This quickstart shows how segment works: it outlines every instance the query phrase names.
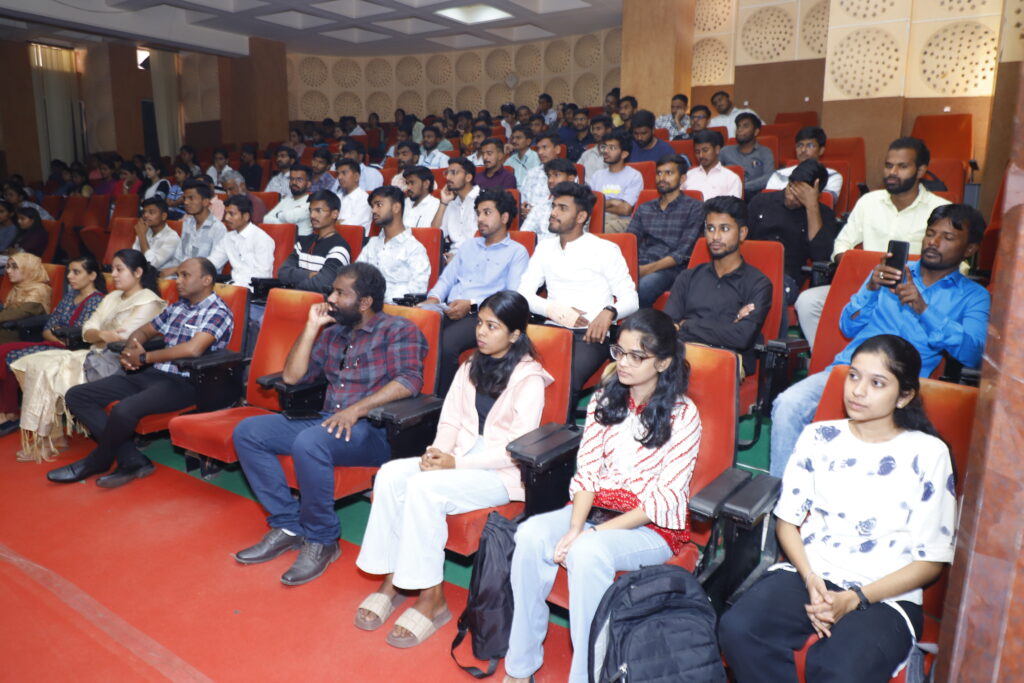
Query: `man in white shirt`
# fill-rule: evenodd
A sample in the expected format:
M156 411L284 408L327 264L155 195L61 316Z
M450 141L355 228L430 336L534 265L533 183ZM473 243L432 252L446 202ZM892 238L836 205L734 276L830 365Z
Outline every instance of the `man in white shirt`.
M605 138L603 156L608 168L587 177L586 182L594 191L602 193L605 198L604 231L612 233L625 232L628 228L633 209L643 188L643 178L637 170L626 165L632 152L633 141L630 133L620 129L613 132Z
M341 198L341 207L338 222L344 225L359 225L363 227L365 236L369 236L371 221L371 215L367 192L358 186L361 170L358 162L351 159L341 159L337 165L338 170L339 194Z
M222 149L215 149L213 156L213 164L207 169L206 174L211 177L217 190L223 189L222 175L225 170L230 170L230 166L228 166L228 154L226 150Z
M537 153L531 149L531 136L528 126L517 126L512 132L506 147L507 158L506 162L514 171L518 187L522 190L525 186L529 171L542 164Z
M131 248L141 251L149 264L159 271L171 264L176 250L181 240L178 234L166 224L168 209L165 200L159 197L153 197L143 201L141 216L135 227L136 238Z
M189 179L184 184L182 205L186 214L182 224L181 239L169 264L160 271L160 276L166 278L176 277L178 266L189 258L209 257L215 247L226 235L227 231L223 223L210 212L210 202L213 197L213 191L207 184L195 179Z
M432 194L435 183L434 174L424 166L411 166L402 172L406 187L404 193L406 197L404 203L403 220L405 227L430 227L437 212L441 201Z
M518 291L529 301L531 312L547 317L551 322L574 330L571 381L572 394L574 401L579 390L608 357L608 334L614 321L633 314L639 308L637 292L622 253L614 243L583 231L596 200L588 186L574 183L561 183L552 190L553 198L549 230L558 235L559 240L546 240L538 244L521 281ZM540 297L537 293L542 286L546 286L547 298Z
M393 176L390 184L405 192L407 188L403 172L408 169L419 165L420 147L417 143L410 141L404 141L396 145L395 159L397 160L398 168L398 172Z
M520 226L521 230L536 233L538 241L554 238L558 236L549 230L549 223L551 212L551 200L550 191L562 182L578 183L576 165L567 159L555 158L543 165L547 180L549 195L546 200L532 206L528 215L522 222Z
M910 254L919 254L929 216L934 209L950 202L928 191L920 182L927 172L931 154L924 142L914 137L903 137L892 142L887 151L884 164L884 189L867 193L858 200L834 243L832 259L838 262L846 251L860 244L865 251L887 252L889 240L907 241L910 245ZM811 287L801 293L795 305L802 331L812 349L822 311L830 286Z
M696 190L702 192L704 200L727 195L743 199L743 183L738 175L720 164L719 157L723 141L720 131L702 130L693 135L694 153L699 164L687 172L683 186L684 190Z
M475 200L480 190L474 183L476 168L466 157L457 157L450 160L446 176L446 185L441 191L440 203L431 225L442 230L450 245L449 251L444 255L447 262L456 254L462 243L473 237L477 229L477 223L475 211Z
M541 93L538 97L538 108L536 114L541 115L544 119L545 125L549 128L554 125L557 119L557 112L553 106L553 100L549 93Z
M474 166L484 166L484 162L482 156L481 147L484 141L490 137L491 127L484 125L477 125L472 130L471 153L466 156Z
M366 131L360 126L355 117L349 116L345 116L340 119L340 124L346 135L351 136L361 135L363 136L367 135Z
M360 188L369 192L383 185L383 176L380 171L363 163L366 153L365 148L361 142L352 140L345 143L342 148L342 158L352 159L356 161L360 164Z
M605 137L614 129L613 121L609 116L601 114L592 118L590 124L590 132L595 141L594 145L583 152L578 161L584 168L584 178L579 179L584 182L598 171L607 169L607 165L604 161L601 151Z
M438 149L441 139L441 134L439 129L435 126L427 126L423 129L420 156L420 164L432 169L437 168L447 168L449 157Z
M825 132L818 126L809 126L800 129L796 135L795 144L795 154L798 164L810 159L819 161L825 150L827 138ZM767 182L766 189L771 190L784 190L789 183L790 177L796 167L795 165L776 170ZM838 200L843 184L843 176L835 170L825 167L828 174L828 180L823 190L832 194L834 200Z
M251 278L269 278L273 276L275 244L274 239L257 226L251 223L252 207L248 199L243 196L237 195L229 198L225 204L224 222L230 232L216 245L208 258L219 271L227 263L231 263L231 284L252 289Z
M312 168L301 164L294 164L289 171L290 179L289 194L283 197L264 217L264 223L279 224L291 223L297 225L297 236L306 236L312 234L309 210L310 187L312 176Z
M712 96L711 101L712 105L718 114L710 120L708 127L724 127L728 129L728 138L734 138L736 133L736 128L735 117L742 113L749 113L756 114L753 110L734 107L729 94L724 91L718 91Z
M278 171L270 180L264 189L267 192L277 192L282 198L290 193L289 187L290 182L289 169L297 162L297 155L292 147L282 146L277 149L275 159Z
M541 135L536 141L537 155L541 163L528 171L523 183L519 185L521 208L521 220L526 220L534 207L542 207L549 202L550 192L547 181L547 176L544 165L558 157L558 151L561 141L557 133L549 132Z
M381 228L381 234L371 238L361 251L357 261L368 263L378 268L384 276L387 283L385 299L391 301L411 293L427 293L431 271L429 258L424 247L404 225L403 214L404 198L400 190L391 185L374 189L369 198L373 221Z

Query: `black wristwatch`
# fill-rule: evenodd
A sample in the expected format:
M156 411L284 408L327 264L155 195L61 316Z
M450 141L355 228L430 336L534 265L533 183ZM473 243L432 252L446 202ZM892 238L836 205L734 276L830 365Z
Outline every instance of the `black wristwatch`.
M611 312L613 316L613 320L617 319L617 310L614 306L610 305L606 306L601 310L605 310Z
M870 602L859 586L853 586L851 589L857 596L859 599L859 605L855 608L859 611L867 610L871 603Z
M140 354L139 353L139 358L138 358L140 366L146 364L147 362L147 354L145 351Z

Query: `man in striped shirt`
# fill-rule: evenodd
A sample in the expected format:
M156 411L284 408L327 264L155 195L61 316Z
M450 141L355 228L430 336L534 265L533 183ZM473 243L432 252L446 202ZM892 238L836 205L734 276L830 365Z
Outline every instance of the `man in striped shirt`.
M351 261L347 242L334 230L340 207L340 200L335 193L322 189L309 197L309 213L313 234L297 237L293 251L279 268L277 277L290 288L328 293L339 269Z

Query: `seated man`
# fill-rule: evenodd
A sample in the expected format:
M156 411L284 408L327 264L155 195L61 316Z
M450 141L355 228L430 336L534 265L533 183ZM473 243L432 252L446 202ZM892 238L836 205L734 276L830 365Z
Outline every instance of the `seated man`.
M198 356L225 348L232 334L233 320L230 308L213 292L216 269L206 258L189 258L177 268L178 301L165 308L156 318L132 332L121 355L121 365L128 373L74 386L65 395L66 408L85 426L96 441L96 447L84 458L49 472L46 478L59 483L76 482L107 471L116 459L117 467L114 472L97 479L97 486L114 488L154 473L154 465L137 448L134 441L136 425L145 416L181 409L197 403L198 396L187 371L181 370L170 361ZM166 344L165 348L146 352L143 347L144 341L162 334ZM105 408L113 401L119 402L108 413Z
M508 227L516 214L516 200L507 192L495 189L482 191L474 201L480 236L468 240L442 272L437 282L427 295L427 300L420 306L441 306L446 318L442 333L437 395L442 395L451 383L459 366L459 354L475 345L477 318L474 307L489 296L499 291L517 289L529 260L528 251L508 236Z
M633 144L629 158L629 162L657 161L664 157L675 153L671 145L667 142L658 138L654 135L655 117L653 113L647 110L639 110L632 117Z
M411 141L404 141L396 145L397 149L395 155L397 162L397 173L393 176L390 184L399 188L401 191L406 192L407 188L404 176L404 171L414 167L419 166L420 149L420 145Z
M131 248L141 251L150 265L159 270L169 266L173 263L175 253L181 241L180 237L174 229L170 228L167 224L168 207L164 199L153 197L142 202L142 214L135 226L136 238Z
M224 224L212 215L209 208L213 193L208 185L195 179L189 179L184 183L183 205L186 214L182 224L181 239L170 262L160 272L160 276L165 278L175 276L179 265L189 258L208 258L216 246L223 240L227 232Z
M473 237L477 229L475 213L475 200L481 189L474 182L476 171L475 167L466 157L457 157L449 160L445 186L442 188L439 205L431 223L432 227L441 229L450 246L449 251L445 255L446 262L451 259L465 241Z
M723 143L722 135L719 131L703 130L693 134L694 150L698 165L687 172L683 189L700 191L705 201L712 198L722 196L731 196L743 199L743 183L738 175L721 164L719 156Z
M472 130L470 145L463 150L463 155L476 166L484 166L484 161L482 155L482 146L485 140L490 137L491 127L484 125L475 125Z
M534 205L541 205L548 201L550 193L545 165L558 157L560 140L556 133L547 133L540 136L536 142L536 151L540 164L529 170L523 183L518 184L521 204L521 222L527 219Z
M608 169L602 155L602 148L605 137L614 129L611 117L602 114L592 118L590 122L590 132L593 144L580 155L576 162L583 166L585 175L584 179L593 176L597 171Z
M290 176L289 171L292 165L297 164L297 155L293 148L283 145L276 150L275 160L277 172L269 181L263 191L270 192L277 192L282 197L289 195Z
M505 157L504 146L499 138L488 138L481 144L480 153L482 160L483 172L475 175L475 182L481 190L494 189L516 189L517 185L515 173L504 167Z
M688 165L685 158L673 153L660 159L657 165L656 186L659 194L658 198L640 205L631 219L628 231L637 236L639 269L638 297L640 308L651 307L663 293L667 291L688 262L696 240L704 231L704 207L700 202L686 195L679 189Z
M310 167L300 164L294 164L289 171L290 178L289 195L283 195L277 204L265 215L264 222L271 224L296 224L298 236L309 236L312 232L310 217L309 202L312 171Z
M230 168L225 170L221 177L225 192L228 197L238 195L247 197L253 206L253 215L252 219L254 223L258 224L262 223L267 213L266 206L262 199L247 188L244 178L241 173Z
M325 190L338 193L339 189L337 180L329 171L333 162L332 156L328 148L318 148L314 150L311 165L312 175L309 190L310 194L314 193L321 190Z
M435 178L433 173L427 168L423 166L411 166L402 172L405 188L404 193L406 197L404 205L403 222L406 228L421 227L430 227L440 205L440 200L432 194L435 186Z
M309 219L313 230L312 235L298 236L293 250L279 268L277 277L290 288L329 294L338 270L350 262L349 245L335 229L341 201L335 193L323 190L310 195L308 206Z
M772 284L765 275L745 262L739 250L747 235L746 206L743 201L733 197L719 197L706 201L704 207L706 214L704 236L712 261L682 271L673 285L664 311L676 321L680 341L701 343L734 351L741 356L744 375L753 373L756 369L755 345L761 336L761 330L772 304Z
M687 113L689 105L689 98L684 94L677 94L672 97L670 104L670 113L658 117L654 127L668 129L670 140L680 140L689 139L690 117Z
M419 163L424 166L431 169L442 168L447 168L450 157L442 152L439 148L442 139L440 131L436 126L425 126L422 131L421 148Z
M251 191L261 191L262 187L262 179L263 171L261 166L256 161L257 149L251 145L244 145L241 149L239 171L245 180L246 187Z
M208 257L218 271L227 263L231 264L231 283L252 290L251 278L272 278L274 260L275 242L267 233L251 222L252 206L245 196L235 196L229 198L225 204L225 212L224 221L229 231L225 236L214 248Z
M824 130L816 126L809 126L799 129L795 139L795 154L798 164L810 159L820 162L820 157L824 154L827 139ZM789 181L790 176L798 166L790 166L775 171L770 177L764 189L779 190L785 189ZM843 184L843 176L832 168L826 168L828 179L822 190L831 193L834 200L838 200Z
M606 137L603 143L603 158L609 167L586 178L586 182L593 191L603 194L605 199L604 231L609 233L626 232L634 206L643 187L643 179L639 171L626 165L631 153L633 143L630 134L621 130L616 130Z
M549 230L558 235L559 239L539 242L517 289L530 303L531 312L547 317L550 321L574 331L571 379L572 406L581 387L608 357L609 332L614 322L639 310L637 294L625 260L619 248L613 243L584 231L584 226L592 213L595 199L589 187L574 183L563 183L552 189L553 199ZM547 287L547 299L537 293L541 286Z
M912 137L903 137L892 142L887 151L884 163L884 189L872 191L860 197L834 242L832 260L838 263L844 252L860 244L864 250L886 252L890 239L909 242L911 254L918 254L927 220L936 207L950 203L945 199L932 193L921 183L928 169L931 154L924 142ZM808 289L800 294L795 305L801 328L812 349L820 316L829 290L828 285Z
M809 261L827 261L830 257L837 232L834 211L819 202L820 188L826 184L828 176L825 167L815 160L810 159L801 163L788 175L789 181L784 191L760 193L749 202L749 237L754 240L777 241L784 246L785 280L785 301L788 306L794 304L807 277L802 268Z
M697 132L708 129L711 118L711 111L706 105L695 105L690 112L690 134L692 138Z
M306 324L289 353L282 375L283 382L295 384L325 379L328 385L321 415L313 419L291 419L279 414L252 417L242 421L234 430L233 439L240 464L254 493L267 512L270 530L259 543L234 554L240 564L254 564L269 561L290 550L302 548L298 558L280 580L287 585L299 585L317 578L339 555L340 524L334 510L334 468L340 466L379 466L391 456L385 428L373 426L365 417L375 407L420 393L423 381L423 362L428 344L413 322L383 313L385 279L372 265L357 262L341 268L327 303L313 304ZM300 499L291 496L277 454L291 454L300 487Z
M357 162L360 167L360 176L359 187L368 193L377 188L383 185L383 175L379 170L365 164L366 152L364 145L360 142L356 140L349 140L342 146L341 155L342 159L351 159Z
M749 197L762 190L775 169L775 161L773 151L759 144L757 140L762 124L761 120L753 113L745 112L736 116L736 145L730 145L723 148L720 156L722 164L741 166L744 170L744 190Z
M516 126L509 137L510 143L506 145L507 157L506 164L512 168L516 179L517 187L523 187L529 171L541 164L538 154L531 147L531 136L528 126Z
M627 95L620 98L618 108L619 121L617 127L630 133L632 129L632 118L638 108L638 103L635 97Z
M712 127L727 127L728 137L736 137L736 126L738 116L743 113L755 114L752 110L739 108L734 107L729 93L722 91L718 91L711 97L711 102L717 113L715 117L711 119L707 126Z
M386 281L385 301L390 302L411 293L423 293L427 291L431 271L430 262L425 248L405 226L403 220L404 197L398 189L392 186L382 186L371 193L369 200L374 223L381 229L381 233L367 241L356 261L371 264L382 273Z
M368 237L372 221L369 208L369 194L359 186L361 173L360 165L357 161L350 159L341 159L337 165L338 172L339 194L341 201L341 208L339 213L338 222L344 225L358 225L364 227L364 237Z
M578 182L576 165L567 159L556 157L543 165L547 180L548 195L544 200L539 202L534 198L535 204L531 205L529 213L522 222L520 226L521 230L536 233L538 241L558 237L549 230L549 223L552 199L550 193L554 187L563 182Z
M581 107L573 114L572 127L572 136L565 142L567 150L566 158L575 163L579 161L589 146L593 145L596 141L590 130L590 119L587 109Z
M979 368L986 338L991 296L987 290L960 273L959 264L976 252L985 230L985 222L976 209L964 204L947 204L935 208L928 217L925 235L918 246L922 259L909 263L904 272L885 266L885 255L843 310L840 322L841 333L853 340L835 357L832 366L849 363L853 352L864 340L879 334L896 334L911 343L921 355L921 377L928 377L946 354L968 367ZM772 411L771 449L771 475L781 476L802 430L812 419L824 390L832 365L824 370L792 385L775 399Z

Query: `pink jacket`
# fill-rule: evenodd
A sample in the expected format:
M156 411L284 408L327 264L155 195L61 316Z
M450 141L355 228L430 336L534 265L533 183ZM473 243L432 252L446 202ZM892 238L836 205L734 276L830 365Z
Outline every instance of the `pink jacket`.
M470 362L462 363L444 401L433 446L455 457L456 468L497 470L508 492L510 500L521 501L525 498L520 472L506 450L507 444L539 426L544 404L544 389L554 380L535 359L523 358L513 371L506 388L496 400L484 423L484 448L470 456L466 455L477 441L479 420L475 405L476 391L469 377Z

